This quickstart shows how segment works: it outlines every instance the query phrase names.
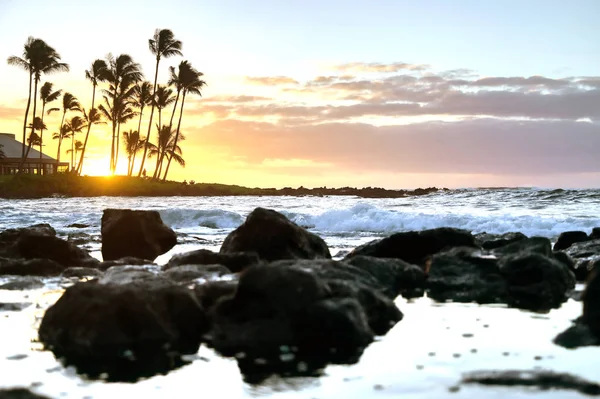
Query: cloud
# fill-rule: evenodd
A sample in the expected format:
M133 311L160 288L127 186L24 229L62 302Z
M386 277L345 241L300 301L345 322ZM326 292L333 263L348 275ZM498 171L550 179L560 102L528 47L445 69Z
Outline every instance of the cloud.
M0 105L0 119L18 119L22 120L24 116L24 109Z
M234 120L219 121L202 128L195 129L191 137L204 145L214 146L225 150L233 157L244 157L250 165L262 165L273 160L309 160L316 165L325 164L332 170L343 170L349 173L385 171L392 173L439 173L537 175L596 173L600 172L600 161L597 156L600 141L599 124L565 121L515 121L491 119L478 119L451 123L431 122L399 126L388 126L376 127L368 124L352 123L331 123L312 125L282 127L271 123Z
M334 66L333 70L348 72L360 72L389 73L397 72L402 70L419 71L424 71L431 68L429 65L421 64L411 64L402 62L390 63L375 63L354 62L350 63L347 63Z
M246 82L251 84L258 85L270 86L287 85L293 85L300 83L294 79L290 77L284 76L276 76L256 77L252 77L246 76L245 78Z
M246 103L260 101L264 101L273 100L270 97L258 96L239 95L235 96L221 95L219 96L214 96L206 98L201 102L206 103L206 102L215 103Z

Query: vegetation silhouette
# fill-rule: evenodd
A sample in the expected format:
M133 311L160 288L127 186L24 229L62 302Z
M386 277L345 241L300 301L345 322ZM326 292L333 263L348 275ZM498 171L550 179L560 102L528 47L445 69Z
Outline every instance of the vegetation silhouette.
M147 158L156 158L153 179L166 181L171 162L186 166L180 144L184 139L181 126L185 99L188 93L201 95L201 89L207 84L200 78L204 75L195 69L188 61L181 61L177 68L170 66L168 82L163 85L158 83L158 75L161 59L182 55L182 44L169 29L156 29L153 36L148 42L150 51L156 59L153 83L145 81L141 66L128 53L114 56L110 53L103 59L95 59L85 73L85 78L92 84L92 98L90 108L83 107L78 99L71 93L55 88L52 82L43 82L38 94L38 86L45 75L69 70L68 64L62 62L59 53L42 39L29 37L24 45L22 57L12 56L7 59L8 64L21 68L29 73L28 98L24 117L21 159L19 170L21 174L31 146L40 146L40 161L37 171L38 175L44 173L41 158L44 132L47 128L44 122L44 116L56 111L62 111L58 130L51 136L58 141L55 171L59 170L63 139L71 139L70 154L70 172L80 176L84 171L84 164L93 125L110 123L111 130L109 171L113 176L116 172L121 144L127 157L127 176L133 176L135 167L139 167L138 178L145 171ZM141 129L146 107L150 107L147 135L142 136ZM137 117L137 130L130 129L121 134L121 127ZM97 105L96 94L102 83L108 86L101 89L102 103ZM168 125L162 121L166 109L171 110ZM150 141L153 125L156 130L156 144ZM61 107L51 107L52 102L59 100L62 96ZM38 95L42 105L41 115L37 115ZM154 110L158 109L158 123L153 124ZM76 136L84 131L86 136L81 140L77 140ZM173 123L179 111L177 126ZM142 151L141 160L136 164Z

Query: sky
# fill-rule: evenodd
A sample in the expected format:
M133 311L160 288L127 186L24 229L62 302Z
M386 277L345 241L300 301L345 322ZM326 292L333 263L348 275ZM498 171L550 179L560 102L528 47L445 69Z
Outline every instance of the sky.
M75 94L86 108L90 108L92 89L83 73L96 58L127 53L142 65L147 80L153 80L154 60L147 47L155 28L170 28L183 43L183 56L161 60L158 83L166 83L168 67L187 59L202 73L207 84L200 97L186 99L181 129L187 139L181 143L187 167L174 167L170 179L264 187L378 186L387 188L512 186L581 188L600 187L600 24L600 1L592 0L557 1L553 0L430 0L416 1L394 0L218 1L105 1L101 3L77 1L0 0L0 132L21 133L27 94L28 74L4 62L11 54L20 56L28 36L42 38L59 52L71 71L42 77L58 89ZM107 174L109 165L110 129L102 126L93 128L83 174ZM60 114L44 117L50 133L58 131ZM45 139L44 152L56 158L57 141ZM118 172L126 170L127 158L120 156ZM142 120L147 130L149 113ZM136 130L137 121L125 127ZM63 150L60 159L69 160Z

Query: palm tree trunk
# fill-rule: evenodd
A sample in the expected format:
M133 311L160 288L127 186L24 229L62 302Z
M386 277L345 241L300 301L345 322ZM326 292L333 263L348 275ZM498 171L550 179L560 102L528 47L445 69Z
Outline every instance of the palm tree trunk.
M173 146L173 152L177 148L177 144L179 136L182 117L183 112L186 93L186 90L184 90L183 93L181 107L178 123L177 128L176 134ZM168 162L167 165L163 179L163 183L166 180L172 159L172 156L169 156Z
M70 167L70 171L73 171L74 167L74 139L75 133L76 132L72 131L71 136L71 156Z
M134 151L133 156L131 162L130 168L128 170L128 176L131 176L133 172L133 170L135 163L135 159L137 151ZM138 141L140 137L140 135L141 126L143 111L144 106L141 106L140 109L140 116L138 124Z
M161 153L160 148L157 157L156 164L153 176L153 179L160 178L160 176L156 174L158 173L161 156ZM163 109L159 108L158 112L158 116L159 124L158 122L159 142L160 140L160 132L162 128L162 110Z
M37 98L37 89L39 80L36 78L34 80L33 103L33 111L32 126L30 136L31 138L31 135L34 131L34 125L36 112ZM26 153L23 157L21 161L21 164L19 168L20 170L23 168L30 150L31 146L32 145L28 145L28 148Z
M114 139L115 135L116 127L114 120L115 116L113 111L112 131L111 153L110 158L110 168L111 174L115 175L114 174L114 149L115 151L114 144Z
M66 110L67 112L66 108L63 113L59 130L59 141L57 154L56 163L56 171L54 172L58 172L58 168L60 160L60 152L62 140L62 131L64 123L65 115L66 117Z
M88 122L87 130L81 155L77 170L77 175L80 175L82 171L83 160L90 132L92 123ZM93 84L93 90L92 103L90 111L90 114L94 108L95 99L95 95L96 85ZM91 115L88 115L89 116L91 117Z
M31 93L33 76L33 72L30 72L29 81L29 91L27 104L25 113L23 129L22 142L22 152L21 156L23 160L25 156L26 138L27 123L31 100Z
M170 118L169 127L169 131L171 131L174 117L176 113L178 102L180 95L181 90L178 90L172 113ZM158 179L160 179L161 171L162 171L163 163L165 155L166 155L164 150L160 158L160 169L158 175Z
M39 153L39 159L40 161L38 169L38 174L42 176L42 153L43 137L43 133L44 129L43 128L44 124L43 123L44 119L44 115L46 102L44 101L43 101L41 117L40 136L40 141L39 148L40 146Z
M140 177L144 168L144 165L147 153L151 130L154 110L155 105L153 100L152 104L151 113L149 123L148 131L144 148L141 165L138 173L138 177ZM156 93L157 80L160 57L157 56L156 68L155 69L155 74L152 99L154 100Z
M121 123L118 123L117 126L117 134L115 140L115 145L116 149L115 150L114 169L114 173L116 173L117 164L118 160L119 152L119 143L120 131Z

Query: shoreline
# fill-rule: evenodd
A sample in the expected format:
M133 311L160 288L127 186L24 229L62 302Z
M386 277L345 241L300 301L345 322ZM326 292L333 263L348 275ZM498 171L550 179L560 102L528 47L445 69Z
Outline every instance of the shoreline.
M72 197L90 197L113 196L131 197L194 196L202 197L213 196L355 196L365 198L398 198L425 195L435 192L451 190L447 188L428 187L411 190L406 189L394 190L375 187L358 188L352 187L332 188L322 187L309 189L301 186L297 188L286 187L282 188L253 188L236 185L232 185L213 183L190 183L170 181L164 182L135 177L119 176L106 177L100 176L77 176L64 174L46 176L28 175L8 176L4 179L0 179L0 199L32 199L47 198L59 196Z

